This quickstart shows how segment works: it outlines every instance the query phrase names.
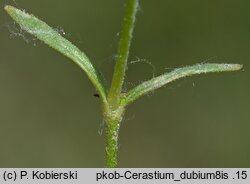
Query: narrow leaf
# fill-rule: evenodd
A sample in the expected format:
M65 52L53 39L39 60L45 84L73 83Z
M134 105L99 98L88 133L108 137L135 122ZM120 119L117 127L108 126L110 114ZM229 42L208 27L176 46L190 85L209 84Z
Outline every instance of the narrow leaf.
M198 74L213 72L217 72L236 71L242 69L242 65L238 64L212 64L208 63L206 64L198 64L181 68L176 69L169 73L167 73L152 79L148 81L144 82L133 89L127 93L126 97L122 100L123 105L127 105L132 102L139 98L139 97L159 88L171 82L184 77L193 75Z
M103 101L106 102L106 90L104 81L102 77L95 67L92 64L89 60L87 56L69 41L63 37L54 29L49 26L44 22L40 20L34 16L26 13L14 7L8 5L4 8L10 16L19 24L22 29L33 35L48 45L74 61L78 66L85 71L89 79L90 79L102 98Z

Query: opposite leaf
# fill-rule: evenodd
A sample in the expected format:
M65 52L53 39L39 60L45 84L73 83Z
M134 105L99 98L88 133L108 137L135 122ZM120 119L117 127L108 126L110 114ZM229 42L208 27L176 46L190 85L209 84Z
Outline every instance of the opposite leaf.
M63 37L54 29L49 26L44 22L40 20L34 16L26 13L14 7L10 6L5 6L5 9L10 16L19 24L22 29L33 35L39 39L64 55L71 59L79 66L85 71L88 77L92 82L102 98L103 101L106 102L106 90L104 81L102 77L95 67L92 64L89 60L87 56L69 41Z
M242 65L238 64L212 64L208 63L206 64L198 64L191 66L176 69L169 73L167 73L152 79L148 81L144 82L128 92L126 96L122 102L122 105L127 105L139 98L139 97L159 88L171 82L184 77L189 76L196 74L206 73L211 72L217 72L236 71L242 69Z

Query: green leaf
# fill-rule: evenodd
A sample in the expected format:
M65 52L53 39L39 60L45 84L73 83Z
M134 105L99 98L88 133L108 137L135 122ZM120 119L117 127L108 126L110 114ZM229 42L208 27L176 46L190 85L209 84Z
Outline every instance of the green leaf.
M34 16L26 13L14 7L8 5L4 8L10 16L19 24L22 29L33 35L42 41L69 58L75 62L79 67L85 71L89 79L90 79L102 98L103 102L107 102L106 98L107 92L105 83L101 75L89 60L87 56L69 41L63 37L54 29L49 26L44 22L40 20Z
M124 106L129 104L137 99L143 95L144 95L165 85L176 80L184 77L193 75L198 74L213 72L218 72L235 71L240 70L243 66L239 64L216 64L208 63L206 64L198 64L181 68L176 69L169 73L167 73L152 79L148 81L144 82L133 89L127 93L127 95L123 98L122 103Z

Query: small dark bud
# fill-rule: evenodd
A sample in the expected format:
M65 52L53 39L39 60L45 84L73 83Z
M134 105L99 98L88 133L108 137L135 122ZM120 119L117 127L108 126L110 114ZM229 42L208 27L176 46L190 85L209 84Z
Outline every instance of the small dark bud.
M100 97L100 95L96 93L92 96L94 96L98 98Z

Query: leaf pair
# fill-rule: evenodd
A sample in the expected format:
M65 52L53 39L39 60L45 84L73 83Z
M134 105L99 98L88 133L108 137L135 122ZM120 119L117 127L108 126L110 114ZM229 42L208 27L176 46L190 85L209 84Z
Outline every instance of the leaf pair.
M94 66L90 61L87 56L74 45L69 41L63 37L54 29L49 26L44 22L40 20L34 16L26 13L14 7L10 6L5 6L5 9L8 13L20 26L24 30L33 35L48 45L69 58L77 64L80 68L84 70L98 92L103 102L106 104L108 103L107 97L108 93L108 89L104 79L98 70ZM140 97L171 82L180 78L197 74L212 72L237 71L241 69L243 65L235 64L199 64L192 66L185 67L176 69L169 73L164 74L160 76L154 78L139 85L127 93L123 98L121 105L126 106ZM116 77L116 75L113 76Z

